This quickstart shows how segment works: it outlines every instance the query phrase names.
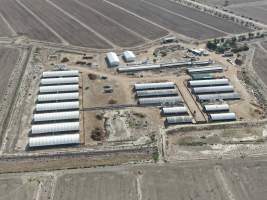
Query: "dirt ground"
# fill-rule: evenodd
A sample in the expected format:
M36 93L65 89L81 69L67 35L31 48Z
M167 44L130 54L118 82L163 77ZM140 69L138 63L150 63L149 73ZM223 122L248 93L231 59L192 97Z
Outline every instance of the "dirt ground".
M223 158L224 156L237 157L241 157L250 154L265 153L266 149L266 126L243 127L239 126L238 128L229 128L225 123L225 127L219 129L215 127L202 129L192 127L190 131L188 127L186 131L181 131L177 130L175 134L168 134L167 138L167 160L185 160L194 158L197 159L201 159L210 157L217 158Z
M35 197L37 193L40 200L50 199L59 200L70 200L75 199L80 200L89 198L93 200L121 200L125 199L134 200L141 198L147 200L151 199L156 200L188 200L192 199L197 200L222 200L226 199L245 200L265 200L266 192L265 186L267 182L266 176L261 175L267 173L266 162L261 160L246 159L248 160L211 161L192 161L184 163L177 163L159 164L155 165L151 164L144 164L137 166L121 166L92 169L67 170L48 173L33 173L25 174L1 175L2 185L12 184L8 189L9 193L0 189L1 196L6 193L5 200L13 200L15 195L20 195L21 200L28 199L26 188L30 191L39 188L35 195L31 193ZM31 180L30 185L27 184L21 185L21 177ZM36 182L40 182L40 188ZM23 190L16 189L23 187Z
M253 59L253 63L254 69L258 75L262 80L265 84L266 86L267 84L267 69L266 65L267 61L267 53L262 50L263 49L257 48L255 52L254 58Z

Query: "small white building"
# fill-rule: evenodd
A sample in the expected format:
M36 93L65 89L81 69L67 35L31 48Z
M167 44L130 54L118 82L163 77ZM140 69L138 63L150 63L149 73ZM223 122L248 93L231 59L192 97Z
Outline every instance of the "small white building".
M119 57L118 57L116 53L112 52L108 52L110 53L107 53L106 57L109 65L111 67L115 67L119 65L120 63Z
M136 55L131 51L126 51L124 52L123 53L123 57L126 62L131 62L135 61L136 57Z

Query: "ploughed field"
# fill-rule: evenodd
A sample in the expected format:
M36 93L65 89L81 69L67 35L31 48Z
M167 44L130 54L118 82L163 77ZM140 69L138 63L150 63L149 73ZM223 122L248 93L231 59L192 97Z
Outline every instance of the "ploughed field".
M262 43L266 45L266 49L264 52L264 50L260 48L256 48L253 60L253 66L255 71L264 83L266 86L267 84L267 69L266 65L267 61L267 47L266 43Z
M18 35L24 35L33 40L44 41L55 43L61 43L85 47L100 49L107 49L121 47L125 48L138 46L153 41L169 34L180 34L187 37L197 39L205 39L217 37L233 33L240 33L249 31L249 30L231 22L212 16L206 14L191 8L185 7L173 2L162 0L70 0L0 0L0 36L10 36L12 28Z
M2 99L3 98L8 86L8 83L13 70L15 67L17 60L19 56L19 51L15 49L0 47L0 87L0 103Z

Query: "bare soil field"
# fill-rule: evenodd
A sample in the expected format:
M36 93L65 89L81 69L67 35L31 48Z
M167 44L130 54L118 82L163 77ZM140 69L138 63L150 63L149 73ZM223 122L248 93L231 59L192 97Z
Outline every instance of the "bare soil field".
M213 27L219 30L227 32L237 34L235 33L240 33L249 31L250 30L246 28L238 25L232 22L213 16L208 15L203 12L198 11L198 10L183 6L177 3L169 1L170 0L146 0L146 1L164 8L176 13L184 16L202 23Z
M92 32L63 13L52 5L45 1L39 0L34 1L30 0L22 0L21 2L30 9L44 21L67 41L73 45L90 47L93 48L110 48L112 47Z
M178 33L181 34L194 38L199 39L204 39L222 36L226 34L221 32L214 29L209 28L192 21L186 19L178 15L176 15L160 8L156 6L153 6L145 1L134 1L114 0L110 0L106 2L111 2L128 10L138 15L154 22L160 25Z
M37 190L38 186L38 182L34 180L27 179L23 180L25 178L19 177L15 177L17 176L12 177L12 174L9 178L3 175L1 176L0 177L0 199L7 200L23 200L32 199L35 195L35 191Z
M267 54L262 50L258 48L256 48L255 53L253 60L253 63L254 69L258 75L262 80L265 84L266 86L267 84L267 69L266 65L267 61Z
M5 92L7 89L10 76L14 68L17 61L19 55L19 51L15 49L11 48L6 48L0 47L0 71L1 69L0 78L0 103L4 96Z
M55 200L66 199L75 199L80 200L88 198L92 200L120 200L125 199L134 200L140 198L144 199L163 200L187 200L191 199L198 200L224 200L228 199L243 200L265 200L266 194L266 187L267 179L262 175L266 173L266 162L262 161L231 161L218 161L218 165L208 161L202 162L202 161L174 164L152 165L145 165L130 167L117 167L98 169L72 170L71 172L66 172L58 176L54 197Z
M197 0L197 1L202 3L205 4L212 6L225 6L225 1L217 0ZM228 5L235 5L248 3L253 2L251 3L256 2L261 2L266 0L230 0L232 1L228 1Z
M1 16L1 12L0 14L0 37L8 37L12 35L12 33L8 26Z
M79 2L81 2L94 9L108 17L116 21L122 25L147 38L153 40L164 36L168 34L169 33L165 30L160 28L133 15L113 6L104 1L94 0L79 0Z
M0 0L0 11L5 18L11 26L17 33L19 35L25 35L31 38L32 39L51 42L59 43L60 41L57 37L46 28L30 14L23 8L13 0Z
M129 31L99 14L94 12L91 10L77 3L72 0L52 0L52 1L67 12L71 14L84 23L102 35L110 41L116 45L123 47L127 47L136 46L141 44L144 43L144 40L130 32Z
M228 7L229 10L234 11L234 12L239 14L240 15L248 17L261 22L267 24L267 8L262 6L263 5L255 6L251 5L245 6L247 5L241 5L243 6ZM267 5L267 2L264 4Z

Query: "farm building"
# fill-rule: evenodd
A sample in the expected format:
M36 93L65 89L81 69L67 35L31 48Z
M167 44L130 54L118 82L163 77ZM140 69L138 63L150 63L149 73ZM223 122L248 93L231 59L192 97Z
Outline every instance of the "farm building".
M177 96L173 97L166 97L144 98L140 98L138 101L139 104L142 105L175 105L181 103L182 103L182 101L181 97Z
M211 93L222 93L233 92L234 90L233 86L227 85L225 86L220 86L204 87L196 87L192 88L192 92L195 94Z
M192 122L192 117L190 116L174 116L170 117L166 117L166 121L164 122L168 125L177 124L183 124L192 123L193 121Z
M135 90L146 90L161 89L170 89L175 88L175 84L172 82L161 82L159 83L147 83L135 84L134 86Z
M79 98L79 93L63 93L59 94L42 94L37 96L37 98L38 102L42 102L57 101L61 101L74 100L78 100Z
M72 70L68 71L49 71L43 72L42 77L45 78L61 77L74 77L79 76L79 71L77 70Z
M126 72L130 72L143 71L148 70L159 69L161 68L160 64L146 64L146 65L130 66L126 66L120 67L116 70L121 73Z
M40 93L51 93L66 92L75 92L79 91L79 85L77 84L73 85L64 85L48 86L41 86L39 89Z
M35 134L54 133L63 132L75 131L79 131L79 122L69 122L65 123L58 123L46 124L32 125L32 132L33 136Z
M33 137L29 138L29 146L30 148L39 147L53 146L64 145L76 144L80 144L80 135L78 134L67 134L63 135L46 136L38 137Z
M136 57L136 55L131 51L126 51L124 52L123 53L123 57L126 62L131 62L135 61Z
M51 103L47 103L37 104L36 106L36 110L37 112L50 111L68 110L78 110L79 108L79 101L75 101L73 102L65 102Z
M215 76L209 73L194 73L196 74L191 74L192 79L195 80L201 80L214 79L215 77Z
M178 94L177 90L173 89L168 89L164 90L140 90L136 91L136 96L140 98L141 97L150 97L165 96L178 96Z
M189 86L192 87L199 87L208 86L223 85L229 85L229 80L227 79L211 79L209 80L193 80L189 81Z
M227 104L212 104L210 105L204 105L204 111L208 113L213 112L225 112L229 111L229 105Z
M236 116L235 113L218 113L220 114L216 113L218 114L209 114L209 120L214 122L217 121L231 121L236 120Z
M222 100L238 100L240 99L240 95L239 94L234 92L235 93L229 93L213 94L197 95L197 99L202 102L203 101L207 101Z
M79 118L79 111L70 111L66 112L56 112L48 113L34 114L33 117L33 121L36 122L54 121L65 120L78 120Z
M119 57L118 57L116 53L112 52L108 52L110 53L107 53L106 58L108 63L110 67L115 67L119 65L120 63Z
M79 78L77 77L68 77L64 78L49 78L41 79L41 85L53 85L68 84L78 84L79 82Z
M164 107L161 109L161 113L164 115L175 115L186 114L188 111L186 107L184 106L181 106L177 107Z
M222 72L223 70L224 69L220 66L208 66L206 67L200 67L188 68L187 70L189 74L200 73L209 73Z

